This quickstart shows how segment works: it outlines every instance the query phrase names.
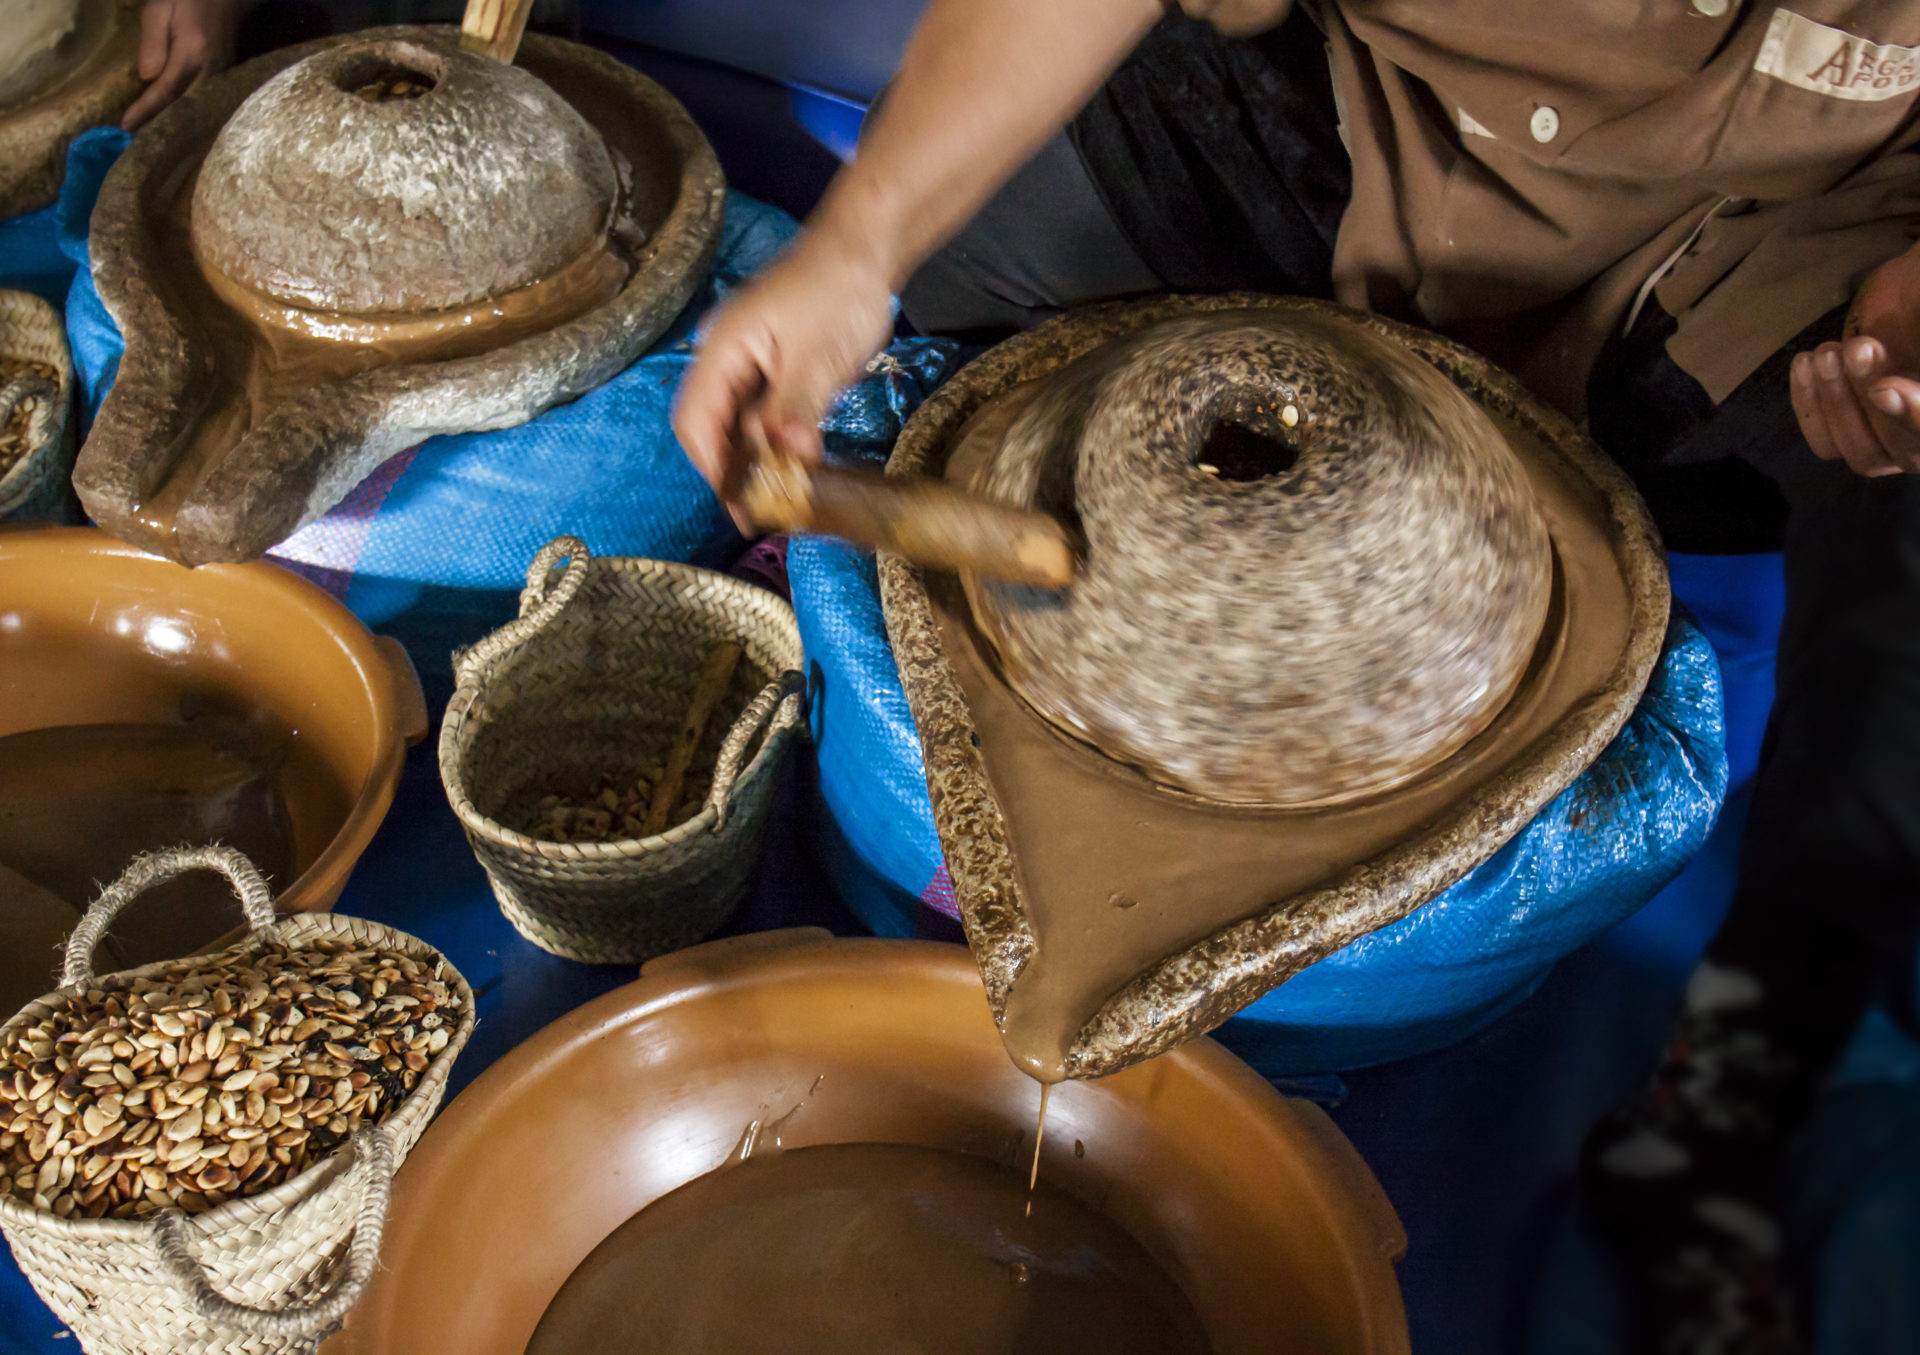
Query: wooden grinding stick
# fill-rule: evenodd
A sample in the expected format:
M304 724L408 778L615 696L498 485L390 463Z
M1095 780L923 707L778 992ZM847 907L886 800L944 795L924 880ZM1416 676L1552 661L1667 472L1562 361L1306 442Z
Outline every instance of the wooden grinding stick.
M644 830L647 837L665 831L674 806L678 803L687 772L715 709L729 688L733 674L742 654L740 645L722 642L708 653L699 674L693 695L650 801Z
M837 536L860 545L889 550L923 566L972 573L1040 587L1064 587L1074 580L1075 548L1067 529L1047 513L996 504L939 481L921 477L905 478L831 465L809 466L793 458L762 449L750 457L739 498L744 511L764 530L805 530Z
M468 50L481 53L507 64L512 64L525 30L534 0L468 0L463 19L461 44Z

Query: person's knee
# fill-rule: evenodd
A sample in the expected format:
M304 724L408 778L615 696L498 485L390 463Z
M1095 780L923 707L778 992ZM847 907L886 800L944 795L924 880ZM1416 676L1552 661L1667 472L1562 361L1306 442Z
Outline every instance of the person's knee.
M1023 329L1072 306L1162 290L1163 284L1140 257L1109 212L1068 137L1063 133L1041 148L948 244L920 267L901 294L906 319L923 332L973 332Z
M968 235L964 233L921 265L900 293L901 310L909 324L921 333L964 334L992 339L1028 328L1048 314L1001 295L992 285L990 272L970 249Z

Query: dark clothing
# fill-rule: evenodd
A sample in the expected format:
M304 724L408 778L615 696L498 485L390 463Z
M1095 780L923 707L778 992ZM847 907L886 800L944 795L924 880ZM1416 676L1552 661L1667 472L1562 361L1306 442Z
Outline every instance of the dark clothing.
M1145 264L1115 224L1065 137L1051 141L988 202L965 230L917 271L900 297L906 319L919 331L996 338L1030 327L1065 307L1165 289L1161 278Z
M1068 306L1150 292L1249 289L1328 298L1334 244L1350 186L1348 159L1339 138L1323 42L1301 9L1270 36L1247 43L1226 42L1207 24L1175 19L1162 23L1067 130L1039 152L949 245L914 274L901 298L906 319L921 331L1004 333L1028 327Z
M1169 290L1204 292L1240 288L1321 297L1332 296L1331 264L1353 179L1341 139L1324 39L1302 8L1271 33L1243 42L1225 41L1206 23L1166 22L1109 81L1070 127L1069 135L1115 220Z

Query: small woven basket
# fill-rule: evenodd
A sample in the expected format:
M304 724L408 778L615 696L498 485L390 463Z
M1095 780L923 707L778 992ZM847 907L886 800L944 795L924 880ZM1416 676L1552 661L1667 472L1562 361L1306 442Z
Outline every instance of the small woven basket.
M0 440L0 519L66 518L74 499L69 485L75 457L72 409L75 379L64 328L55 310L41 298L25 292L0 290L0 356L47 365L58 374L53 384L33 375L0 382L0 430L4 430L19 404L31 400L24 447L16 456L11 445Z
M456 658L458 685L443 722L438 755L445 788L506 916L523 936L551 953L591 963L634 963L701 941L725 922L748 888L781 759L800 724L802 651L796 619L785 601L753 585L689 566L634 558L591 559L583 543L569 536L548 544L531 565L518 619ZM710 648L727 641L743 650L719 711L745 710L731 726L712 720L697 763L715 760L711 788L699 813L652 836L605 842L563 843L529 837L542 795L607 776L631 778L660 763L677 734L688 697ZM569 563L556 583L552 572L563 559Z
M306 1355L341 1322L376 1269L392 1175L438 1108L454 1061L474 1027L474 998L463 977L431 947L399 930L333 913L276 917L267 884L243 855L224 847L179 849L139 859L93 905L68 942L61 988L29 1005L0 1029L0 1049L10 1045L18 1027L36 1022L86 990L159 973L164 962L98 980L89 959L112 917L138 894L189 869L212 869L227 875L241 898L251 927L248 945L275 939L294 947L318 939L382 946L436 966L463 1006L460 1025L408 1095L377 1127L363 1129L335 1154L266 1192L235 1198L195 1216L172 1213L145 1220L62 1218L10 1193L0 1194L0 1226L23 1273L90 1355Z

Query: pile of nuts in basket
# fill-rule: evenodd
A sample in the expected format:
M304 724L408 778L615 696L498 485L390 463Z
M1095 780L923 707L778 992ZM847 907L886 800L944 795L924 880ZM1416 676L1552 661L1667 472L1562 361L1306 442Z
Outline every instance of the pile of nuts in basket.
M34 401L48 398L45 392L50 388L57 393L59 386L59 373L49 364L0 354L0 474L7 472L26 450L27 427Z
M595 781L584 797L549 793L538 804L539 821L531 835L553 842L605 842L649 836L647 822L655 791L664 776L664 768L657 766L629 782L606 775ZM668 824L679 822L697 813L704 804L712 779L711 765L702 773L692 773L665 817Z
M725 642L711 647L696 678L691 700L663 761L630 781L605 775L597 779L584 797L552 792L541 799L536 807L539 817L530 834L538 839L563 843L600 843L653 836L701 811L717 771L717 747L707 752L697 772L693 764L701 752L713 716L726 693L743 653L739 645Z
M461 1024L460 999L433 966L375 945L311 940L297 948L272 939L170 964L156 972L105 979L18 1026L0 1054L0 1188L62 1217L143 1218L173 1207L194 1214L239 1196L260 1194L326 1158L363 1124L375 1124L400 1104Z

